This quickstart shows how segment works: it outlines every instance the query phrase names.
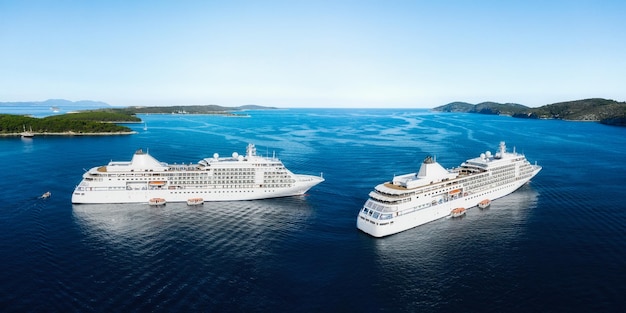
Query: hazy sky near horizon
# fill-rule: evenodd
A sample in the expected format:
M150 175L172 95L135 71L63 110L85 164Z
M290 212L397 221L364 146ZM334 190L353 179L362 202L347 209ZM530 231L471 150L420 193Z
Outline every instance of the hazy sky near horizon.
M533 107L556 102L596 97L626 102L626 1L445 1L341 1L63 1L0 1L0 101L42 101L50 98L102 101L119 106L214 104L229 106L252 104L283 107L433 107L456 101L476 103L487 101L519 103Z

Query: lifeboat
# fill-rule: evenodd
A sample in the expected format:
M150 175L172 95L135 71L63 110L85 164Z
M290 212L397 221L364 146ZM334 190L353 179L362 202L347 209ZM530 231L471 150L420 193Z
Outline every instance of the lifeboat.
M150 181L149 184L151 186L164 186L166 183L166 181Z
M461 207L460 208L456 208L452 210L450 214L452 218L453 217L459 217L465 214L466 213L466 209Z
M489 199L485 199L483 200L478 203L478 207L482 209L484 209L490 206L491 202Z
M151 198L148 202L149 205L152 206L157 206L164 205L166 204L166 200L162 198Z
M187 200L187 204L191 206L200 205L202 205L204 202L203 198L191 198Z

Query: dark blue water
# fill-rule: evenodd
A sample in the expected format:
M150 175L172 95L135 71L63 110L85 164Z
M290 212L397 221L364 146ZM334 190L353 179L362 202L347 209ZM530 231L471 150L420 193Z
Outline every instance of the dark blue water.
M432 312L617 312L626 309L626 269L626 205L623 199L626 189L626 129L591 123L535 120L472 114L445 114L419 110L300 109L250 112L250 118L184 115L145 115L148 131L136 124L137 135L102 137L70 137L0 138L0 161L3 173L0 191L0 311L13 312L33 311L60 312L113 311L302 312L409 311ZM277 154L294 173L324 174L326 181L310 190L307 196L258 201L209 203L200 208L171 203L157 209L141 205L71 205L70 197L84 170L114 160L129 160L136 148L146 148L159 160L172 163L195 162L216 152L225 155L244 151L247 142L255 143L260 154ZM532 182L511 195L494 201L488 210L471 209L464 218L439 220L387 238L373 239L355 229L356 216L371 189L380 182L417 169L423 157L432 153L444 167L452 167L487 150L494 151L501 140L544 168ZM36 199L45 191L53 192L49 200Z

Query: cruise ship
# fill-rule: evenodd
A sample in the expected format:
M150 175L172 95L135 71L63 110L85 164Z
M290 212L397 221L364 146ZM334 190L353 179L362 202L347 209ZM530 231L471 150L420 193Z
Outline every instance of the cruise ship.
M295 174L288 170L278 158L258 156L254 144L248 144L245 156L234 152L231 157L220 157L217 153L211 158L204 158L196 164L174 165L161 162L142 150L137 150L130 161L111 161L107 165L94 167L84 173L82 180L72 193L72 204L136 203L148 203L153 199L161 199L165 202L185 202L189 200L201 198L205 201L222 201L251 200L302 195L314 186L324 181L322 176Z
M398 233L444 217L451 216L454 210L461 208L470 208L478 205L481 201L497 199L513 192L528 182L542 169L539 165L530 163L523 154L515 152L507 152L505 142L501 142L495 155L488 151L475 158L467 160L457 168L445 169L430 156L423 161L418 172L397 176L391 181L377 185L369 194L369 198L359 212L357 219L357 228L374 237L382 237Z

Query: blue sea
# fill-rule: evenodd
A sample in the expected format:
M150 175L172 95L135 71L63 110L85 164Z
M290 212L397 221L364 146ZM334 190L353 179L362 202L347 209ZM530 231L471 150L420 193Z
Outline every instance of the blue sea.
M140 115L147 125L129 125L138 132L130 136L0 138L0 161L4 173L0 186L0 312L604 312L623 312L626 308L626 168L626 129L597 123L517 119L504 116L433 112L421 109L290 109L246 112L250 117L194 115ZM198 208L172 202L159 209L143 205L71 205L70 197L85 169L115 161L129 160L139 147L167 163L192 163L214 154L244 153L247 143L255 143L259 154L276 155L295 173L323 175L326 181L310 190L305 196L255 201L208 203ZM494 201L488 210L470 209L464 218L445 218L379 240L356 230L356 216L375 185L401 174L417 171L424 156L433 155L445 167L453 167L488 150L494 153L501 140L544 168L531 182L512 194ZM37 198L46 191L53 193L49 199Z

